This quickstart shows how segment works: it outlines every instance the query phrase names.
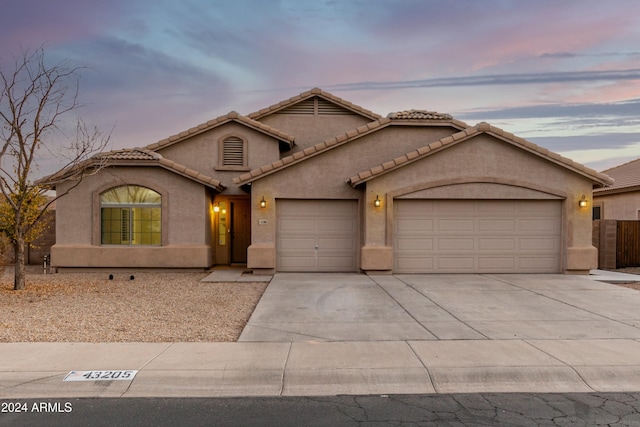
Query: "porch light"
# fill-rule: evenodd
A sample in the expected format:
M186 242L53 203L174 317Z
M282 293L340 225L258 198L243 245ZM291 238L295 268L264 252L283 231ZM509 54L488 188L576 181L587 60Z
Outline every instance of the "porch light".
M220 210L219 204L217 203L215 203L213 209L214 213L218 213Z
M266 208L267 203L264 197L265 196L263 196L260 202L260 207L262 208Z
M376 207L380 207L381 205L381 201L378 196L379 195L376 195L376 199L374 201L374 206Z
M586 199L585 200L585 195L582 195L582 197L578 204L579 206L579 207L583 208L588 206L588 203Z

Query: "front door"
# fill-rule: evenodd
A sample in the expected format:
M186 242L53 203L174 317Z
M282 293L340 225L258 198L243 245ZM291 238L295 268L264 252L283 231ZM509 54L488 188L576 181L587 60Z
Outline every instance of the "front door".
M247 261L247 249L251 241L251 226L250 203L250 199L242 200L230 200L230 205L231 221L230 225L231 263L236 263L245 264Z

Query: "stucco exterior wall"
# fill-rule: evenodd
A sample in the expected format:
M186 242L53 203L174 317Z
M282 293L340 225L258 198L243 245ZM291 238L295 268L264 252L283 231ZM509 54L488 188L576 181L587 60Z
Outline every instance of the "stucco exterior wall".
M65 213L56 217L56 243L51 250L53 267L104 267L203 268L211 265L212 259L209 228L210 218L208 197L204 186L158 167L130 167L124 168L112 167L103 170L96 175L85 177L79 185L57 201L57 213ZM134 246L100 245L100 209L99 194L111 188L125 184L139 185L151 188L162 195L162 246ZM59 194L67 190L73 182L62 182L57 189Z
M350 176L375 164L382 159L388 159L398 156L455 132L455 129L444 127L416 127L392 126L348 143L266 177L252 183L252 191L253 225L258 224L258 219L266 219L271 226L257 226L252 229L252 243L258 244L275 242L275 203L277 198L322 199L360 199L362 191L351 187L346 182ZM267 209L259 209L259 202L264 195L269 205Z
M360 200L364 191L355 189L346 183L349 177L377 163L382 159L390 159L456 132L454 128L446 127L390 126L297 164L252 183L251 197L252 201L252 243L248 252L248 268L270 270L275 268L275 250L277 219L277 199L287 198L300 199L351 199ZM267 202L267 208L261 210L259 203L263 196ZM361 237L366 231L362 221L359 228Z
M392 243L393 203L396 198L456 198L479 199L564 199L562 220L563 236L562 264L565 271L585 272L597 265L597 252L591 242L591 208L578 208L578 202L583 194L591 201L592 181L546 160L485 134L483 134L401 168L383 175L366 183L366 195L365 206L372 206L377 194L383 201L383 209L365 209L365 229L364 248L385 248L387 254Z
M561 265L564 272L584 273L597 266L597 252L591 243L591 208L578 208L578 202L583 196L592 201L592 181L559 165L486 134L480 135L374 179L355 189L346 183L347 178L384 160L392 158L425 144L412 145L421 139L412 137L420 134L390 128L352 142L256 181L252 184L253 224L252 247L249 252L249 267L269 268L270 260L275 259L278 198L359 199L361 208L361 268L366 271L391 269L393 255L392 246L393 202L396 198L539 199L562 200L562 234ZM373 202L376 196L383 200L383 209L373 209ZM259 200L263 197L269 202L266 209L259 209ZM429 142L431 137L425 135L423 141Z
M601 205L601 219L622 220L640 220L640 192L624 192L624 193L605 195L599 196L597 192L594 195L594 205Z
M269 126L273 127L296 137L294 148L292 152L298 151L321 142L336 135L358 127L372 121L361 116L355 115L350 115L340 116L336 115L324 116L309 116L293 114L273 114L260 119L259 121Z
M161 155L208 176L214 176L226 186L225 194L245 194L233 184L232 180L244 171L248 171L280 159L279 144L277 140L263 133L254 130L235 122L231 122L162 149L158 150ZM247 160L248 164L244 167L238 167L231 170L220 170L221 161L219 157L221 141L230 136L237 136L246 140Z

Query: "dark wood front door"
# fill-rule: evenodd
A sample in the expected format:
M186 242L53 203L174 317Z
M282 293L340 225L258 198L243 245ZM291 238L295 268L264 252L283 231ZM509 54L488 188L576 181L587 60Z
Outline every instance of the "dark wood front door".
M230 234L231 240L231 263L247 263L247 249L251 241L251 225L250 202L247 198L247 200L236 200L230 202L231 214Z

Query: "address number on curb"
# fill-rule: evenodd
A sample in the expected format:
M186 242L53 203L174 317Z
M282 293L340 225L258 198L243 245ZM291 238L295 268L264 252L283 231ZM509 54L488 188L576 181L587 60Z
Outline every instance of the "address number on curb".
M102 381L125 380L129 381L133 380L138 371L138 370L94 370L90 371L70 371L65 377L63 381Z

